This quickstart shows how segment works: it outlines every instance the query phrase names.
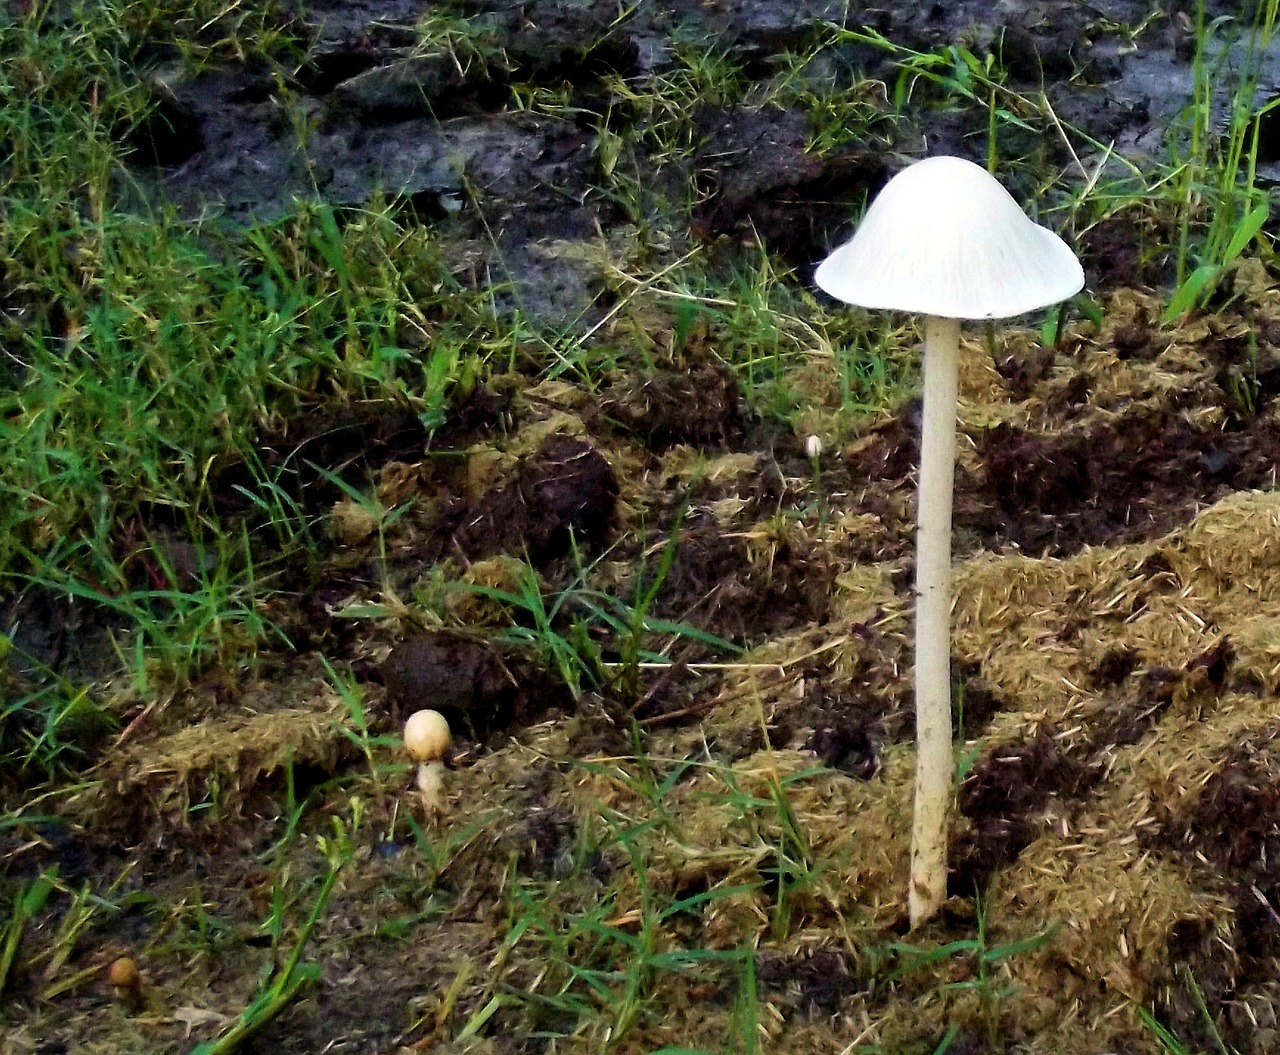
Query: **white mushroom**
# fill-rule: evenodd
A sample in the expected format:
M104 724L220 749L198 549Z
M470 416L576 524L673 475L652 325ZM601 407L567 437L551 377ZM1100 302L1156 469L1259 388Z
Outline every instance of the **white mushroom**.
M1076 256L1057 234L1032 222L1005 189L983 168L960 158L940 156L916 162L893 177L874 200L852 240L836 249L816 270L816 285L838 299L865 307L905 311L925 315L924 399L918 498L915 671L917 767L909 897L912 927L932 916L946 896L947 815L952 796L953 771L949 656L951 531L960 319L1002 319L1061 302L1081 290L1085 277Z
M431 811L438 808L443 787L444 769L443 758L451 742L451 732L445 717L436 710L420 710L410 715L405 724L403 738L406 751L412 760L418 763L416 781L424 806Z

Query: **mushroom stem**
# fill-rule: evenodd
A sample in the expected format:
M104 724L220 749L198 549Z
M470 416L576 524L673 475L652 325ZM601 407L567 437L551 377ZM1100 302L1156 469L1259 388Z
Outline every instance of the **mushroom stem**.
M952 798L953 762L950 661L951 559L951 525L955 454L960 320L930 316L925 320L924 396L919 475L916 585L915 676L917 762L909 895L910 921L912 928L932 916L946 898L947 818Z
M441 761L419 763L416 782L424 809L428 813L438 811L442 804L445 768Z

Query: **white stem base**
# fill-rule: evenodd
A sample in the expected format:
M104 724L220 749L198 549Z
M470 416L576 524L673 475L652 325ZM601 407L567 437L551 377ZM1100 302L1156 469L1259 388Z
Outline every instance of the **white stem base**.
M951 569L951 526L955 455L960 321L929 317L926 321L923 422L919 474L916 584L915 679L917 760L909 896L910 923L913 927L931 917L946 898L948 819L953 791L950 655Z
M445 768L441 761L419 764L416 777L416 783L424 810L429 813L437 812L442 809Z

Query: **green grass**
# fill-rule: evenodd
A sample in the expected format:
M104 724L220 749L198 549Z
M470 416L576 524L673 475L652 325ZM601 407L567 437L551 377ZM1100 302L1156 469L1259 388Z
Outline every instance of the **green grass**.
M154 99L131 65L159 33L172 33L192 67L232 56L292 55L283 7L184 9L180 18L159 7L107 3L64 23L42 5L0 28L0 195L4 200L0 245L9 310L4 319L8 377L0 392L0 587L13 597L38 588L63 596L118 628L116 647L137 696L282 643L263 608L281 568L307 566L316 548L315 517L297 498L298 465L264 467L259 447L271 432L315 407L358 401L410 409L431 429L444 422L451 387L482 369L498 328L486 298L459 287L432 234L398 219L374 194L367 209L338 211L323 203L300 203L290 217L240 233L181 221L165 208L139 214L118 208L131 138L150 120ZM14 709L44 714L15 735L0 730L4 756L46 768L68 759L66 737L56 735L83 706L79 687L18 686ZM230 521L217 511L219 472L238 463L248 469L237 489L253 514ZM176 551L192 552L193 568L177 568Z
M14 894L12 903L7 910L7 920L0 934L0 995L2 995L13 967L19 946L26 928L33 918L39 915L49 897L54 891L53 875L47 872L26 884L18 886Z
M1252 24L1233 27L1226 22L1207 23L1203 0L1196 7L1196 47L1193 69L1194 96L1183 116L1183 135L1173 140L1179 163L1169 182L1177 200L1179 221L1176 260L1176 286L1164 318L1169 322L1208 302L1227 269L1261 234L1269 213L1269 194L1257 181L1257 157L1262 120L1280 104L1280 99L1257 103L1262 61L1274 37L1279 5L1273 0L1257 3ZM1225 63L1242 49L1244 53L1226 104L1225 132L1217 133L1218 89L1227 74Z
M1206 1035L1211 1046L1203 1049L1216 1055L1236 1055L1236 1051L1225 1042L1200 986L1190 969L1184 967L1179 973L1190 992L1195 1006L1199 1014L1198 1031ZM1192 1055L1194 1049L1185 1045L1176 1031L1166 1025L1146 1007L1139 1007L1138 1014L1145 1027L1160 1045L1161 1051L1169 1055Z
M777 794L761 798L742 792L728 771L715 771L726 782L712 795L762 839L757 878L747 882L726 882L684 894L672 888L669 863L662 849L697 836L681 830L668 800L676 786L691 775L688 763L662 764L639 753L628 763L582 763L582 768L626 788L633 801L629 808L596 803L560 879L547 882L514 877L509 890L511 922L504 949L523 952L510 980L499 986L498 1004L521 1009L539 1036L564 1036L585 1029L605 1045L620 1043L637 1025L663 1019L661 995L678 978L688 985L705 985L729 998L724 1018L724 1052L755 1052L758 1044L755 951L749 944L734 948L707 947L696 940L699 930L722 902L760 890L777 879L779 911L785 915L790 884L803 881L788 864L797 845L807 855L799 824L786 806L783 785L776 785ZM584 898L581 890L599 884L588 876L592 870L607 875L603 888ZM523 975L532 963L544 966L532 984ZM775 838L769 817L782 822ZM791 775L787 781L805 780L804 773Z
M949 942L925 950L908 943L897 943L891 949L900 959L900 965L888 974L889 983L905 979L924 968L953 960L963 962L968 976L962 981L942 983L939 992L969 991L977 994L985 1022L988 1043L994 1051L1003 1046L1000 1011L1002 1001L1017 992L1004 976L1004 966L1021 955L1049 946L1060 926L1054 926L1042 932L999 945L990 944L987 937L987 917L985 907L980 898L976 906L976 926L974 936Z
M554 672L577 702L586 690L598 692L618 705L621 717L640 701L641 664L666 668L673 664L671 653L678 644L689 644L718 657L741 656L741 647L689 624L656 617L650 612L671 567L679 543L680 517L651 571L641 569L629 600L586 585L592 569L576 559L577 572L562 590L547 592L533 567L519 563L512 568L513 588L505 589L470 583L458 583L454 589L499 603L510 625L493 636L496 643L523 647L541 660L543 668Z
M134 65L145 48L172 39L189 69L229 58L264 57L294 68L305 62L304 44L282 4L177 12L138 4L106 4L63 24L42 6L0 29L0 56L10 56L0 88L0 137L13 145L0 169L6 221L0 228L5 281L20 309L7 318L12 382L0 396L0 573L11 593L40 585L120 622L117 648L138 696L280 643L263 608L283 568L315 560L318 513L301 505L290 479L300 466L263 466L258 445L273 428L330 401L381 403L413 410L430 430L445 422L454 385L468 386L492 366L552 350L547 374L569 372L590 386L615 365L588 332L570 337L528 331L526 319L498 317L485 295L460 287L434 234L399 218L375 193L362 211L301 202L291 216L241 233L181 221L165 209L139 215L118 208L130 142L148 127L156 98ZM791 419L806 402L787 380L791 369L831 340L813 328L797 276L780 270L763 249L725 274L693 255L635 285L628 268L619 315L657 304L678 334L696 324L714 334L750 398L765 413ZM738 104L749 96L746 75L727 45L688 34L678 37L670 66L642 79L606 81L611 102L599 116L601 171L606 195L630 193L609 183L627 166L674 166L679 178L700 141L698 109ZM504 76L517 76L485 31L441 9L418 27L421 53L447 55L461 71L501 64ZM842 401L860 412L882 406L896 389L887 360L873 348L851 353L840 347ZM236 463L247 467L252 483L236 485L253 516L228 523L215 508L219 470ZM634 214L645 226L690 209L698 196L658 194L641 179ZM638 128L645 157L610 157L611 129ZM48 734L7 749L52 764L62 753ZM196 553L195 581L173 561L173 538ZM44 723L56 729L75 694Z
M442 423L447 395L467 356L483 355L483 340L460 292L448 315L423 324L435 332L426 355L413 355L397 344L402 328L418 321L421 288L449 286L449 274L425 240L396 226L386 211L339 219L327 207L307 207L285 224L249 232L238 260L202 248L203 234L161 217L151 222L115 217L92 229L97 263L73 288L97 287L96 299L78 291L63 334L37 322L22 334L22 375L4 396L0 438L8 455L0 467L0 565L11 589L38 584L125 618L142 636L141 650L161 664L165 675L181 679L241 644L253 650L271 635L258 607L273 574L313 543L307 515L289 506L289 480L259 479L246 496L264 515L254 521L227 522L215 510L218 468L239 463L253 466L265 431L335 397L412 408L429 428ZM195 550L194 582L181 582L166 537Z
M362 822L362 805L358 798L349 801L351 816L349 823L338 817L332 818L332 835L317 837L315 844L328 863L309 908L296 932L286 942L287 918L297 896L291 901L283 885L288 874L286 870L272 887L271 912L262 927L271 940L272 962L263 970L258 995L215 1039L195 1045L190 1055L229 1055L284 1012L308 986L315 984L321 977L320 968L302 959L314 931L325 915L339 877L355 858L357 847L355 839Z

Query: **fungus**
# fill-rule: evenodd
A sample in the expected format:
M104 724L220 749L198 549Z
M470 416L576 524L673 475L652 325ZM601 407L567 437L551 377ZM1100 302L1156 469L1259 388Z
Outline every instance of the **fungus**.
M812 474L812 483L815 503L818 514L818 521L820 526L825 525L826 519L826 510L821 483L821 458L823 447L821 439L816 435L809 435L805 442L805 452L810 461Z
M1057 234L1032 222L1001 184L983 168L960 158L939 156L913 163L893 177L873 201L853 238L830 254L816 270L815 283L834 298L867 308L897 310L924 315L924 399L918 487L914 687L916 699L917 760L909 893L910 920L913 927L933 915L946 897L947 818L953 783L950 659L950 602L951 530L960 320L1012 317L1068 299L1082 288L1085 276L1075 254Z
M447 720L440 712L433 710L420 710L410 715L405 724L403 738L406 751L414 762L418 763L416 783L425 807L430 811L439 808L444 776L443 758L451 742L451 734Z
M142 977L134 958L127 956L120 956L111 962L107 968L106 977L117 1001L128 1011L136 1011L142 1004Z

